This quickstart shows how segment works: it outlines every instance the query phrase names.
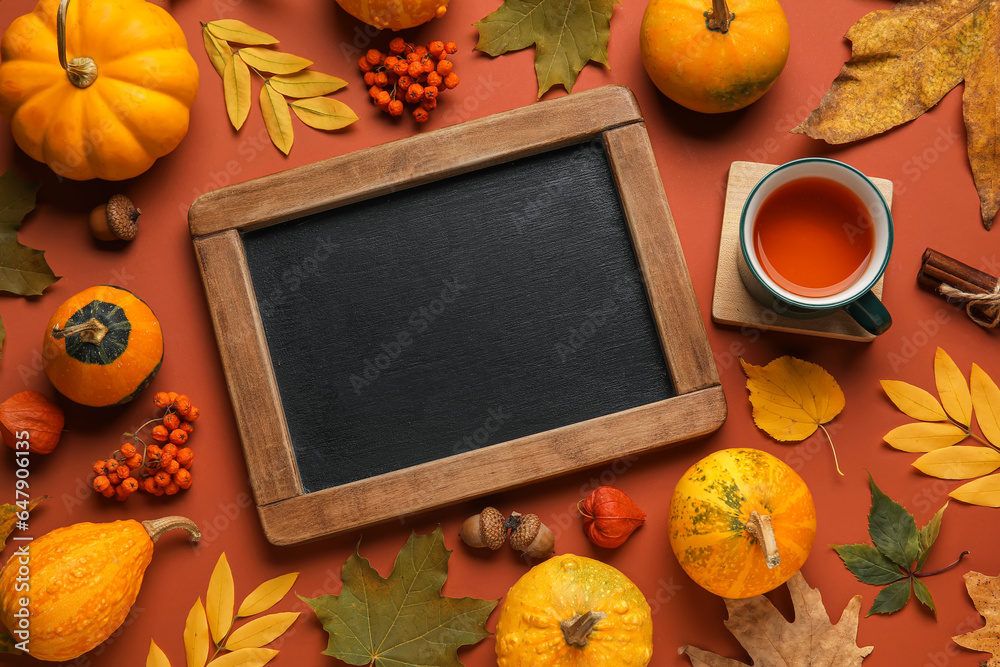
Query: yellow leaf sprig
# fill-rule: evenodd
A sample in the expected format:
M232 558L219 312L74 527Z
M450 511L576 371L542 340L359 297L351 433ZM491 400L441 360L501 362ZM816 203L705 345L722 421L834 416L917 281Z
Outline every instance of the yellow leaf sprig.
M266 129L274 145L287 156L292 147L294 135L291 117L293 112L305 125L322 130L339 130L355 122L359 117L344 103L325 96L346 86L347 82L337 77L306 69L314 63L299 56L267 48L279 42L276 38L234 18L202 23L204 45L211 63L222 79L227 113L234 128L239 131L247 119L252 103L252 70L263 82L259 102ZM234 50L232 44L244 45Z
M776 440L784 442L800 442L810 437L819 429L825 434L831 447L837 472L842 475L832 437L824 425L834 419L845 407L845 396L835 379L819 365L788 356L782 356L763 366L755 366L739 358L745 374L756 426Z
M1000 474L993 474L1000 466L1000 388L980 366L973 363L969 382L948 353L938 347L934 361L935 384L940 400L926 390L899 380L882 380L881 384L888 397L900 411L917 421L894 428L884 436L885 443L902 451L923 454L912 463L920 472L943 479L975 479L953 490L949 497L971 504L1000 508ZM974 414L982 436L971 430ZM978 445L961 445L967 438L975 441Z
M247 595L235 613L235 587L232 572L224 552L220 557L212 573L204 603L199 597L188 614L183 633L186 667L261 667L277 656L278 650L264 648L284 633L299 617L299 612L281 612L264 615L234 628L235 622L267 611L280 602L291 589L299 573L289 573L264 582ZM170 667L170 662L165 653L152 640L145 667ZM214 646L214 651L209 658L209 653Z

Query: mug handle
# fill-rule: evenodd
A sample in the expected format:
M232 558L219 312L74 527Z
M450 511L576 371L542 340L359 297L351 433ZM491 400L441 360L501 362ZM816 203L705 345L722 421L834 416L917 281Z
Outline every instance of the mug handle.
M884 333L890 328L892 321L890 314L882 303L870 290L856 300L844 306L844 310L862 327L871 334L878 335Z

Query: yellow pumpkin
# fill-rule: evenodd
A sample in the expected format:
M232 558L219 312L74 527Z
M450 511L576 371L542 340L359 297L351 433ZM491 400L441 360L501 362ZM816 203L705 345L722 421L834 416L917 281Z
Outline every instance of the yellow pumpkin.
M142 523L132 520L101 524L81 523L54 530L17 549L0 572L0 619L14 638L34 658L45 661L62 661L73 660L106 640L125 620L138 595L145 571L151 560L154 542L166 531L176 528L186 529L195 542L201 537L196 525L186 518L173 516Z
M198 71L180 27L162 7L140 0L72 0L62 0L62 20L59 0L41 0L32 13L17 18L7 29L0 43L0 112L10 123L15 141L30 157L48 164L58 175L77 180L99 178L118 181L139 175L176 147L188 132L189 112L198 90ZM65 26L64 39L57 39L57 26L61 21Z
M811 550L816 530L816 515L811 493L801 477L786 464L768 453L753 449L726 449L712 454L693 465L682 477L674 490L669 513L669 537L672 548L685 572L697 583L714 594L728 598L745 598L762 594L779 586L801 568Z
M341 8L356 18L381 30L386 29L397 31L423 24L434 18L440 18L445 15L449 0L337 0Z
M159 322L147 304L125 288L101 285L88 288L65 301L51 317L43 341L43 365L47 376L57 390L69 399L84 405L102 407L129 402L151 382L161 365L164 351L162 332Z
M787 60L790 42L787 20L778 0L650 0L642 20L640 38L642 60L651 79L664 95L686 108L705 113L727 112L745 107L763 96L779 76Z
M644 667L649 664L652 653L652 623L649 605L639 589L621 572L609 565L588 558L562 554L537 565L519 579L509 591L500 614L496 635L498 667Z

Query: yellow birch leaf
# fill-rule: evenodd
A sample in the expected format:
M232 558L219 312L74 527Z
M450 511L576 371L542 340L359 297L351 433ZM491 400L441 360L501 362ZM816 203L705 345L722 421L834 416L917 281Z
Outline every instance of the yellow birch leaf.
M312 65L313 61L290 54L261 47L246 47L237 51L240 57L250 66L258 70L278 74L291 74L303 70Z
M347 82L339 78L323 73L310 70L307 70L288 75L276 75L269 78L273 88L280 93L287 96L297 98L303 98L327 95L347 86Z
M260 104L265 126L272 141L278 149L287 155L291 149L294 138L290 112L284 97L273 89L270 85L264 84L260 94Z
M227 641L225 646L228 650L233 651L245 648L260 648L270 643L286 631L299 616L299 612L284 612L267 615L253 620L234 630Z
M183 635L187 667L204 667L208 658L210 641L206 611L199 597L187 616Z
M1000 475L995 474L969 482L955 489L948 495L952 498L970 504L989 507L1000 507Z
M942 421L947 421L947 416L937 399L925 390L905 382L893 380L882 380L881 384L886 394L899 410L914 419L933 422Z
M206 27L219 39L240 44L253 45L267 45L279 43L276 38L262 31L256 29L241 21L233 19L225 19L209 22Z
M203 40L206 52L213 66L219 75L223 77L227 63L233 59L232 52L228 44L224 41L219 39L208 30L207 27L203 29Z
M838 415L845 407L845 397L836 380L824 369L818 365L787 356L782 356L761 367L739 360L748 379L746 385L750 393L754 422L759 428L778 441L803 441Z
M212 637L217 644L222 642L231 627L233 618L234 596L234 583L232 573L224 552L220 557L211 576L205 604L208 624Z
M917 422L903 425L892 430L884 436L885 442L899 450L909 452L928 452L957 444L966 438L968 434L960 428L950 423L926 422Z
M149 652L145 663L146 667L170 667L170 663L164 652L151 639Z
M237 131L242 127L248 115L251 104L251 80L249 70L244 62L237 58L231 58L226 65L223 75L225 101L228 115L232 124Z
M988 447L976 446L962 446L956 445L928 452L914 461L913 466L925 474L943 479L968 479L988 474L1000 467L1000 453Z
M308 126L322 130L336 130L344 128L358 120L358 116L344 103L325 97L315 97L292 102L288 104L297 117Z
M245 648L220 656L208 664L212 667L261 667L269 662L278 654L277 650L261 648Z
M239 608L238 617L248 617L266 611L279 602L291 589L298 576L298 572L292 572L269 580L261 584L244 599Z
M937 348L934 361L935 381L943 408L953 420L967 427L971 424L973 406L968 382L957 365L942 348Z
M978 424L984 436L994 445L1000 447L1000 389L997 385L977 364L973 364L971 375L971 396Z

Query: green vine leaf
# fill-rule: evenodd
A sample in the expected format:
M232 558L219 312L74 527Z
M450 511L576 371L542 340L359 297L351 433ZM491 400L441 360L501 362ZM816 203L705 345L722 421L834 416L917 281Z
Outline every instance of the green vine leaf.
M893 613L903 608L913 592L920 603L937 612L931 593L921 578L941 573L957 565L970 552L964 551L954 563L930 573L921 571L939 534L946 504L937 512L927 524L918 530L913 515L881 491L869 473L872 503L869 515L869 530L874 546L864 544L832 545L847 568L861 583L883 586L866 615Z

